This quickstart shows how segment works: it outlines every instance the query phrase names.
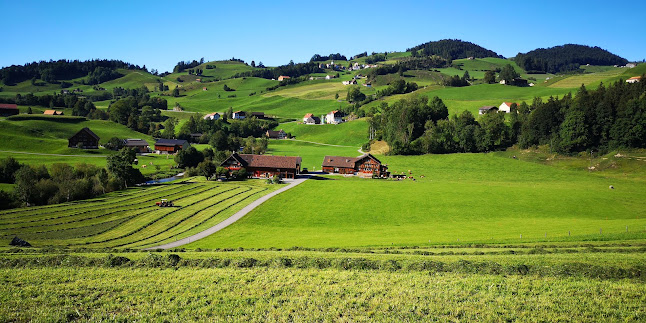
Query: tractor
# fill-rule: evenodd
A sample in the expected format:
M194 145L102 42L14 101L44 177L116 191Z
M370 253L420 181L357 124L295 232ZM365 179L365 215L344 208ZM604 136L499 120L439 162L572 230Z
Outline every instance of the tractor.
M172 201L168 201L167 199L161 199L161 201L160 202L156 202L156 206L163 207L173 207L174 205Z

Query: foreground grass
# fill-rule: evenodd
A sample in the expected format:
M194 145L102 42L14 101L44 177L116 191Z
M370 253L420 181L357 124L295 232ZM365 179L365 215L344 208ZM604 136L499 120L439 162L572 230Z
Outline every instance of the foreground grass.
M646 319L645 299L646 291L642 275L644 258L643 247L637 246L614 248L614 252L590 254L592 248L572 249L575 254L528 254L509 253L505 255L441 256L373 254L379 250L361 252L257 251L178 253L124 253L113 256L102 253L45 254L4 251L0 257L0 321L134 320L177 321L225 320L230 321L580 321L608 321L637 322Z

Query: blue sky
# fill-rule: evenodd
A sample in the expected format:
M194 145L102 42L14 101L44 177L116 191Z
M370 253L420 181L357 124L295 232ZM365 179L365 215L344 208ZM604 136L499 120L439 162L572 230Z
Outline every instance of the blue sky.
M427 41L455 38L475 43L507 57L538 48L573 43L601 47L632 61L646 59L646 25L644 21L646 1L445 1L409 1L405 0L377 1L152 1L58 1L0 0L0 10L5 30L0 58L0 67L50 59L90 59L94 58L117 59L163 71L171 70L178 61L204 58L208 61L236 57L248 62L255 60L269 66L308 61L313 54L341 53L348 56L363 52L401 51Z

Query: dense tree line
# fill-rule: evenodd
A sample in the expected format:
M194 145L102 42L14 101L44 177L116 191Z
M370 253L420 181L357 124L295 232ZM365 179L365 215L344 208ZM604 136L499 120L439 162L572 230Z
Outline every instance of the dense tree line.
M524 69L529 73L560 73L578 70L581 65L589 64L592 65L624 65L629 62L625 59L598 47L591 47L583 45L569 44L561 46L557 46L545 49L541 48L525 53L519 53L514 59L518 65Z
M204 58L201 58L198 62L197 60L189 61L181 61L176 64L173 69L173 73L179 73L187 69L193 68L204 63Z
M318 54L313 55L311 59L310 58L310 62L317 62L330 60L334 61L335 60L343 61L347 61L347 57L339 53L335 53L337 54L331 54L327 56L323 56Z
M396 65L402 67L407 70L419 70L435 68L441 68L450 66L452 60L435 55L419 57L408 57L403 59L399 61Z
M549 143L555 151L566 153L573 153L592 150L601 151L617 148L646 148L646 82L630 84L621 80L607 87L602 84L598 89L591 91L582 86L577 92L574 97L567 95L560 99L556 98L551 98L544 102L536 98L531 106L527 120L523 122L518 141L521 148Z
M132 167L135 156L134 151L125 149L108 157L107 169L87 164L78 164L74 167L67 164L53 164L49 169L44 166L34 166L21 164L11 157L0 160L0 182L14 184L14 192L8 192L0 191L0 209L25 206L53 204L91 198L112 191L119 190L144 180L139 170Z
M443 78L443 85L448 86L456 87L460 87L469 86L470 76L467 70L465 72L462 77L455 75L451 77L447 77Z
M295 64L291 61L290 64L284 65L278 67L261 69L239 73L238 72L233 78L246 77L258 77L268 79L277 79L281 76L289 76L290 78L294 78L305 75L315 73L322 73L325 71L318 67L318 64L313 62Z
M394 81L386 88L377 92L377 97L379 98L392 95L399 94L403 94L412 92L417 91L418 87L417 83L413 82L407 82L403 79L399 79Z
M419 57L437 55L451 61L455 59L461 59L471 57L479 58L490 57L496 57L503 58L502 56L492 51L475 44L457 39L446 39L442 40L428 42L406 50L411 52L413 57Z
M160 136L160 127L157 122L162 121L161 110L167 110L167 100L159 97L151 98L146 87L139 89L125 89L117 87L113 89L113 96L119 99L109 105L108 109L109 119L114 122L125 125L134 130L152 135Z
M3 100L1 101L13 103L20 105L38 105L52 108L56 107L72 109L72 115L88 117L94 119L107 119L107 117L102 111L98 111L93 103L89 100L83 97L80 97L74 94L55 94L53 95L49 94L38 96L31 93L23 95L17 94L14 100Z
M365 59L366 64L374 64L378 62L385 61L386 61L387 57L387 54L385 53L382 54L378 53L374 53L374 54L370 56Z
M448 111L440 99L436 97L429 102L425 97L404 99L389 106L383 103L380 113L376 113L370 121L371 130L378 140L382 139L388 142L393 154L451 153L462 152L483 152L504 149L517 143L522 148L547 144L556 152L568 154L586 151L606 151L617 148L646 148L646 82L628 84L621 80L607 87L601 85L597 90L588 91L583 85L573 97L570 93L559 99L551 96L545 103L538 97L529 105L523 101L520 105L512 104L511 113L487 113L476 119L468 110L448 118Z
M32 79L40 79L49 83L57 83L61 80L67 80L87 76L91 76L87 84L98 84L96 83L91 83L101 79L105 81L119 77L121 75L115 70L120 68L125 69L145 70L145 66L141 67L118 60L90 60L86 61L72 60L74 61L63 60L53 61L46 61L34 62L23 65L14 65L0 69L0 78L6 85L12 85L24 81Z

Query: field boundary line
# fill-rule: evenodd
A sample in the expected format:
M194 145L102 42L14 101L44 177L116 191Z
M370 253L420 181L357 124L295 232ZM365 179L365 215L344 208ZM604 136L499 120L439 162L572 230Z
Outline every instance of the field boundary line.
M357 148L354 146L339 145L322 143L317 142L309 141L294 139L289 139L287 140L302 142L314 144L321 145L337 147L342 147L353 148Z
M246 206L228 218L212 227L191 236L169 243L157 246L146 248L143 250L166 249L179 247L206 237L223 229L234 223L243 217L248 213L269 199L302 183L311 177L307 175L301 175L303 178L294 179L293 182L286 186L263 196Z
M71 157L81 157L102 158L106 158L109 156L105 155L96 156L90 155L73 155L59 154L39 153L30 152L10 151L0 150L0 153L9 153L24 154L33 155L50 156Z

